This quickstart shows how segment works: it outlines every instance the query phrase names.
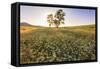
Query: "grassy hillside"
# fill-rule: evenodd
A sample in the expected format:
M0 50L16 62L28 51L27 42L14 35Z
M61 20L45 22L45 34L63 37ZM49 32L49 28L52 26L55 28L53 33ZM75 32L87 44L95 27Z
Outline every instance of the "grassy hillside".
M95 25L88 25L84 26L68 27L63 27L56 29L57 28L43 27L39 27L31 26L33 27L27 26L21 26L21 31L22 31L24 32L21 32L20 45L20 62L21 64L32 63L36 63L53 62L70 61L88 60L92 60L96 59L95 52Z

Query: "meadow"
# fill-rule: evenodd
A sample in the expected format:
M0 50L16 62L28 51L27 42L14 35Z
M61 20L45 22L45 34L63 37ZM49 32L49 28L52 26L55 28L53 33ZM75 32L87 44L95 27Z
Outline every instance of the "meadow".
M85 26L81 26L65 27L59 27L58 29L53 27L47 27L31 26L21 26L20 35L21 35L20 42L20 64L37 63L54 62L71 61L89 60L94 60L96 59L95 52L96 52L95 49L96 45L94 44L96 44L95 37L95 25L83 25Z

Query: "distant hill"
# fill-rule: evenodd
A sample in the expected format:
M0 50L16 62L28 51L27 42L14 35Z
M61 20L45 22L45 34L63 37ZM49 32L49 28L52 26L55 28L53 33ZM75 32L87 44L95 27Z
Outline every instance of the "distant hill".
M26 26L37 27L42 27L44 26L40 26L32 25L26 22L22 22L21 21L20 26Z
M24 22L20 23L21 26L33 26L31 24Z

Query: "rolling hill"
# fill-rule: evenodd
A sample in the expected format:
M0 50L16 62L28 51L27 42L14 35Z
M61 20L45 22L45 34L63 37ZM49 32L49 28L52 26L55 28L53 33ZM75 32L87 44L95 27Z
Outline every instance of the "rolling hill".
M20 26L32 26L32 25L26 22L22 22L21 24L20 22Z

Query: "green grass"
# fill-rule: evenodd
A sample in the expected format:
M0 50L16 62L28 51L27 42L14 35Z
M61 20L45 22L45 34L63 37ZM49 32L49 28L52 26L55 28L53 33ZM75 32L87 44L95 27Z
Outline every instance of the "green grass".
M57 28L41 27L42 28L36 27L38 28L32 31L27 33L23 33L21 34L20 45L20 63L22 64L33 63L37 63L54 62L68 61L72 61L89 60L94 60L96 59L95 52L95 26L93 25L89 25L87 26L68 27L64 27L56 29Z

